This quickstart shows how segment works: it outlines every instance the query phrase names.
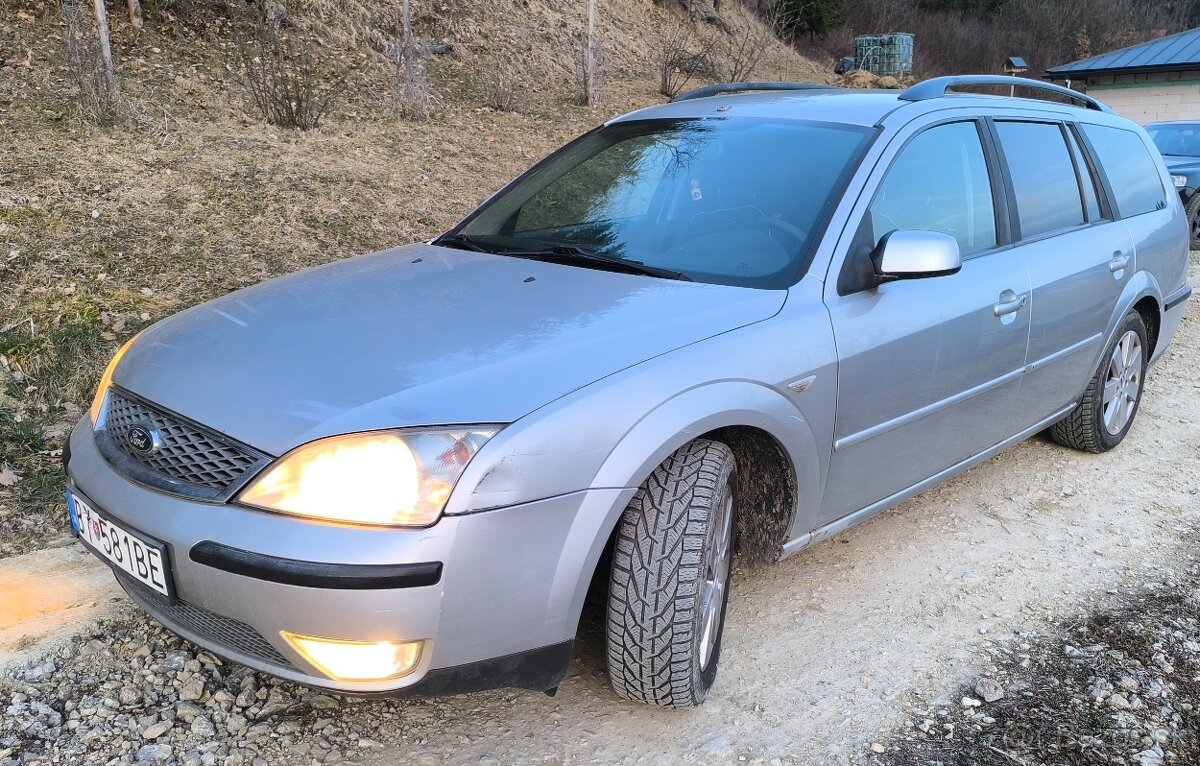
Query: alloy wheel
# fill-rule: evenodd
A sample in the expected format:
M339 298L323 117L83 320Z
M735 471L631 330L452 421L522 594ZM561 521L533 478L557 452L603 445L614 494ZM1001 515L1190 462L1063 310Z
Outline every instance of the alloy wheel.
M1103 420L1107 432L1112 435L1120 434L1130 421L1137 403L1141 386L1143 353L1141 339L1135 331L1129 330L1120 339L1114 348L1109 361L1108 372L1104 383L1101 407Z
M713 540L709 548L706 562L701 605L701 624L702 634L699 643L699 658L701 671L706 669L714 653L719 635L732 558L732 521L734 501L732 487L727 483L715 510L717 517L714 521Z

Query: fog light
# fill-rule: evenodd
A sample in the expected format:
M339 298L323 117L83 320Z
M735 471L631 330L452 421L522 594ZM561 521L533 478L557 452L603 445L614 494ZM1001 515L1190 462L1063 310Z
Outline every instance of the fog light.
M352 641L323 638L281 631L283 638L307 660L333 680L346 681L378 681L395 679L406 675L414 670L420 658L423 641L404 642L400 641Z

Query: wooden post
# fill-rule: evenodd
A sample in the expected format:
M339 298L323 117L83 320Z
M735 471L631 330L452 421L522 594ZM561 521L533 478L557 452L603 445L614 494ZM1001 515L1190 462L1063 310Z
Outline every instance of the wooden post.
M583 56L583 80L584 98L588 106L596 106L600 100L596 54L596 22L597 0L588 0L586 40Z

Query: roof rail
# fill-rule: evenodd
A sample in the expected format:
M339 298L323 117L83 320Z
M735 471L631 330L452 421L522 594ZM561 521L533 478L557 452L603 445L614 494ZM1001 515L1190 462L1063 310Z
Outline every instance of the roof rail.
M835 86L812 83L784 82L730 82L699 87L675 96L671 101L672 103L728 93L747 91L787 91L810 90L839 89Z
M1017 86L1047 91L1075 100L1087 108L1103 112L1112 113L1111 109L1098 100L1087 95L1055 84L1032 79L1001 75L960 75L940 77L926 80L908 88L899 95L900 99L913 102L928 100L945 96L949 88L959 86L997 86L1010 87Z

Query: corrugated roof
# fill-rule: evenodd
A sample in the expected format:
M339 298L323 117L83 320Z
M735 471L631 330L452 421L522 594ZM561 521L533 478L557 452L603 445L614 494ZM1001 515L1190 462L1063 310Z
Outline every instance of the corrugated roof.
M1091 74L1116 71L1165 70L1200 67L1200 27L1159 39L1051 68L1046 71L1047 76L1078 74Z

